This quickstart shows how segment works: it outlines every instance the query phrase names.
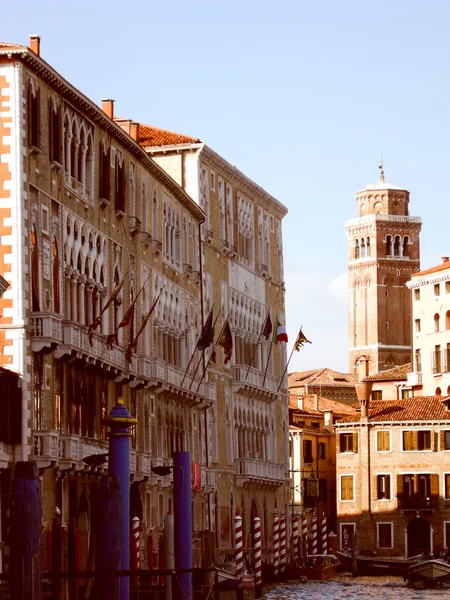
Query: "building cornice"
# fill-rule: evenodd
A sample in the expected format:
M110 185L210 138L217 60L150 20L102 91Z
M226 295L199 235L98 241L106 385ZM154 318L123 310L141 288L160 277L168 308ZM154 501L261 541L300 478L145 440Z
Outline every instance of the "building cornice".
M345 221L345 228L347 229L351 227L360 226L364 224L379 223L389 223L398 225L403 224L409 224L407 225L415 224L421 226L422 222L420 217L416 217L400 215L372 214L366 215Z
M427 276L423 279L417 281L409 280L406 284L409 289L414 289L422 287L439 283L445 282L450 280L450 270L445 272L438 273Z
M10 64L14 61L19 61L25 65L82 113L87 115L93 122L107 131L112 137L132 154L159 182L163 184L184 207L199 221L205 219L205 213L194 201L167 173L164 169L160 166L117 124L104 113L102 109L60 75L51 65L27 48L23 47L19 49L10 49L0 50L0 66Z

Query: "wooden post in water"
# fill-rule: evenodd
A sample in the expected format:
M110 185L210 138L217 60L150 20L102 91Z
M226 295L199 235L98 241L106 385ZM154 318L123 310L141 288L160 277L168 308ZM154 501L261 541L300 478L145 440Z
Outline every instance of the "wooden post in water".
M61 522L61 517L54 517L52 524L52 558L51 562L52 566L52 574L56 575L62 572L63 540ZM53 578L51 583L52 595L52 600L62 600L62 580L58 577Z
M119 480L117 476L103 476L100 483L98 504L97 525L96 569L97 575L95 586L95 598L99 600L120 600L120 577L102 577L101 572L121 569L123 510L122 494Z
M42 529L42 504L41 487L36 463L32 462L18 461L15 466L11 497L11 533L10 554L11 600L40 600L41 569L40 560Z
M351 550L352 568L352 572L353 576L357 576L358 572L357 567L356 552L357 554L357 536L356 531L353 532L351 543Z

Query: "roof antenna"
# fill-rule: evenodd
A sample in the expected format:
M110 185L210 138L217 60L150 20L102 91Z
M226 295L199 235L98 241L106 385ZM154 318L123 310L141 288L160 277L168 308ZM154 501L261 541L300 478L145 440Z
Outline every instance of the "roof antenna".
M384 165L385 161L383 160L383 156L381 153L381 158L380 163L378 168L380 169L380 174L379 183L385 183L384 170Z

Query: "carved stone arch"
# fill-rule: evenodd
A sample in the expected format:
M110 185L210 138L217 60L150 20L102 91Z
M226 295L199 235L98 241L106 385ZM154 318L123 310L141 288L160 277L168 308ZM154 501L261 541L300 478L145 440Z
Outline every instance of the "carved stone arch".
M387 357L384 364L389 367L393 367L399 364L398 363L396 356L392 353L387 356Z
M369 288L370 288L372 283L372 279L370 275L366 275L364 279L364 287Z
M361 280L359 277L355 277L352 282L352 289L357 290L361 287Z
M75 249L71 248L70 253L70 265L74 270L75 268L75 263L76 265L75 259L75 255L74 250Z
M382 285L384 285L387 287L391 287L395 284L394 279L391 274L388 274L384 276L382 280Z
M382 203L378 201L373 204L373 213L376 214L380 214L383 208L383 207Z

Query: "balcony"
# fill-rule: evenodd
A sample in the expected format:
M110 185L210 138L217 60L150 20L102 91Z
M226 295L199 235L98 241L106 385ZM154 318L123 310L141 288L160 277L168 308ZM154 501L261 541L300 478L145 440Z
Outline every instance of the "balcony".
M264 382L264 372L252 367L248 368L248 365L232 365L233 383L233 391L247 396L257 398L271 402L275 401L278 397L279 378L267 374Z
M267 280L271 279L269 272L269 269L267 265L263 263L260 263L259 266L259 272L260 276Z
M238 256L237 248L235 245L231 244L229 244L229 252L232 257L237 258Z
M82 459L89 455L104 453L108 451L108 442L99 439L87 438L74 434L63 434L55 430L39 430L33 432L34 440L34 459L40 469L49 467L53 464L63 470L73 468L77 471L86 467Z
M151 241L153 254L156 256L157 256L161 253L162 249L162 243L159 241L155 239L152 239Z
M83 357L91 362L96 362L106 370L111 371L112 376L117 375L119 371L124 371L126 365L124 349L115 345L108 347L105 336L101 335L96 332L91 332L91 342L89 339L88 328L73 321L62 321L62 341L54 353L56 358L61 358L66 355Z
M420 372L411 372L407 374L407 381L408 385L415 386L422 385L422 373Z
M130 217L129 220L129 230L132 235L141 231L141 221L136 217Z
M193 271L193 266L187 263L184 263L183 266L183 271L186 276L188 276L192 275Z
M235 459L236 479L236 483L238 487L243 487L250 484L255 484L273 487L278 487L285 483L284 472L284 467L274 463L251 458L247 459Z
M62 321L62 316L56 313L50 312L41 312L39 313L33 313L31 317L31 343L33 352L39 352L44 351L51 352L62 340L62 329L61 325Z
M220 247L221 251L225 254L229 254L230 251L229 246L228 240L222 239L220 241Z
M431 510L439 508L439 495L431 495L427 497L423 497L416 494L409 496L405 496L402 494L397 494L397 508L401 510L409 511L426 510Z

